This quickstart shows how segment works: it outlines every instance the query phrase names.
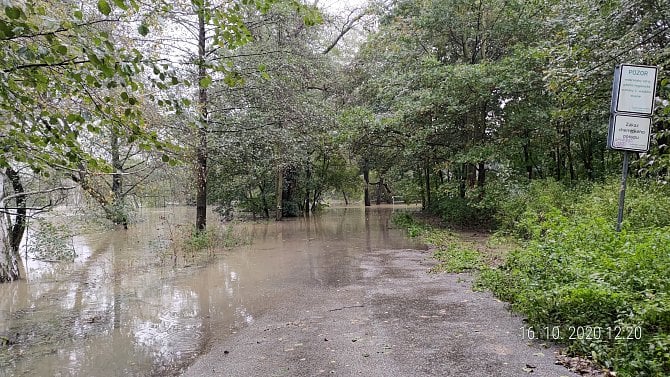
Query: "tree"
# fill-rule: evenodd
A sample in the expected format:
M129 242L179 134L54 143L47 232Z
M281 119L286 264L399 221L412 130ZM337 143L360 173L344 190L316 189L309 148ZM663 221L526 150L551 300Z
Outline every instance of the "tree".
M348 103L373 113L372 120L358 122L354 146L367 176L376 170L384 171L371 156L389 149L404 157L391 168L397 177L412 176L421 185L425 204L431 203L436 192L447 199L459 196L473 205L486 205L485 189L491 177L517 181L548 177L563 181L592 180L611 174L620 161L619 155L607 152L605 146L613 66L625 62L663 66L667 62L668 26L665 2L603 2L506 1L418 0L395 2L380 14L380 27L360 50L351 69L351 93ZM638 173L653 175L663 179L667 175L668 103L660 100L655 117L651 152L640 156L635 163ZM658 94L663 98L667 96L668 81L663 70Z
M240 74L237 68L233 66L230 56L254 39L245 16L254 15L259 16L269 11L273 4L285 6L295 9L303 18L303 22L310 24L318 15L312 8L295 1L278 2L270 0L251 3L243 1L227 2L203 0L194 0L172 3L165 3L160 16L170 22L171 27L167 29L171 36L165 39L170 42L172 51L180 58L174 65L186 76L192 79L183 81L186 86L193 81L195 89L194 101L184 98L184 104L193 106L185 113L190 117L184 122L192 133L195 143L187 143L193 153L196 187L196 229L200 231L206 228L206 214L209 168L211 148L209 139L212 132L212 122L215 117L225 117L224 110L214 109L210 92L220 84L226 86L234 86L240 82Z
M217 198L227 209L231 202L241 202L243 208L257 208L257 213L269 216L269 205L274 209L275 219L310 212L317 205L325 191L331 188L332 183L326 177L336 165L330 164L338 158L329 153L339 153L338 146L332 142L336 126L333 95L331 87L333 64L328 55L322 53L319 45L310 45L310 41L320 32L317 28L308 28L299 13L290 7L277 6L265 15L251 15L249 21L255 40L239 50L221 53L218 57L239 68L235 85L220 85L216 87L216 98L212 108L221 110L212 113L212 141L217 147L214 162L223 169L216 169L216 184L231 189L217 189ZM238 182L251 182L243 188L238 186ZM268 180L269 176L275 176L273 185Z
M136 96L144 84L136 79L144 69L143 55L137 50L124 48L118 44L105 26L116 22L139 7L134 0L114 2L121 8L115 10L104 0L97 2L97 11L89 12L87 6L82 9L70 3L54 4L44 1L35 1L20 5L3 5L0 17L0 69L4 76L0 83L0 107L3 111L0 142L3 153L0 157L0 168L9 173L16 166L26 167L36 174L49 175L51 169L78 171L82 165L92 172L111 173L111 167L97 156L86 152L80 137L86 133L99 133L104 126L113 124L124 138L136 141L139 146L147 149L166 148L166 144L146 131ZM3 225L2 255L6 256L0 263L0 281L12 280L18 277L13 266L12 247L6 221ZM9 216L17 224L22 224L23 210ZM120 96L110 96L108 91L118 88ZM20 198L28 193L16 193L14 198ZM19 240L23 237L11 236Z

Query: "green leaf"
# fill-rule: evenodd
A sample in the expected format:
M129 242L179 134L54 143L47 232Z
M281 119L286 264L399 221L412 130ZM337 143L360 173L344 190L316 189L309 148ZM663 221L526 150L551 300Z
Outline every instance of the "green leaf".
M167 162L166 163L170 161L170 160L169 156L168 156L164 154L163 156L162 154L162 158L161 158L163 162Z
M87 84L87 85L91 86L95 86L98 82L96 78L95 77L91 75L87 75L85 79Z
M126 5L124 0L113 0L115 5L121 9L124 10L128 10L128 6Z
M212 79L210 76L206 76L199 81L200 87L204 89L208 88L211 84L212 83Z
M17 19L21 18L22 13L21 9L17 7L7 6L5 8L5 13L9 19Z
M99 0L97 5L100 12L105 15L109 15L110 14L112 10L110 4L105 0Z
M149 29L145 24L141 24L138 28L138 31L140 35L145 36L149 33Z
M2 20L0 20L0 35L4 36L6 38L10 38L14 37L15 33L11 24L6 22Z
M74 12L74 17L78 19L78 20L82 20L83 18L83 13L80 11L78 10Z
M70 113L72 114L68 114L66 119L69 124L80 122L83 121L83 120L80 115Z

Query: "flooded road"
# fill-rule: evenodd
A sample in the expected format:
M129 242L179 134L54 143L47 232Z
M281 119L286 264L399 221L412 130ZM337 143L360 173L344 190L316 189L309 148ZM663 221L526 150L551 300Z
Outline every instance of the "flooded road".
M250 244L229 250L218 249L209 263L185 261L174 265L169 252L171 239L180 227L188 226L194 217L191 209L177 208L146 210L140 214L142 221L128 229L74 237L77 260L71 265L45 264L27 260L27 280L0 286L0 334L11 344L0 348L0 376L83 376L168 375L177 373L214 345L233 336L264 314L285 305L285 297L299 295L303 287L321 287L329 289L348 285L362 277L361 258L370 251L421 247L404 237L400 230L390 229L392 207L369 208L335 208L313 217L266 223L240 224L243 234L251 240Z

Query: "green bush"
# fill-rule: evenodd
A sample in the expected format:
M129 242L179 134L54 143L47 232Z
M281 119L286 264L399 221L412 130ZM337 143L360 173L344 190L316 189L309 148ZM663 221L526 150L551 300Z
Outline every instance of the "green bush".
M632 181L627 192L624 228L620 234L615 231L619 182L613 180L606 183L569 188L552 181L533 182L526 190L510 191L508 204L500 207L498 213L501 229L526 239L524 246L511 252L502 266L481 272L477 285L493 290L498 297L512 303L514 309L527 317L529 325L538 330L557 327L566 335L570 329L581 327L637 330L640 339L618 339L610 334L594 339L560 337L561 341L573 352L591 357L598 362L617 371L619 376L670 376L670 193L667 187L647 181Z
M464 198L449 192L437 193L434 201L429 208L430 212L439 216L447 223L458 226L473 228L487 228L493 226L495 218L495 209L484 205L468 197Z
M184 240L184 247L187 252L194 253L205 250L209 250L213 247L215 240L215 233L210 229L199 231L194 228L191 232L189 237Z

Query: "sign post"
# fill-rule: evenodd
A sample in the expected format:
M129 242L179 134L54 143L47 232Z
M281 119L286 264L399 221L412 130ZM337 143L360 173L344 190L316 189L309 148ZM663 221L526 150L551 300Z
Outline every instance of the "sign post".
M608 148L615 150L623 151L622 181L619 194L619 205L616 231L620 233L622 225L629 163L629 152L648 152L650 144L652 117L656 89L657 67L626 64L620 64L615 69L612 93L608 139Z
M623 155L623 159L622 180L619 193L619 204L616 231L620 232L622 227L623 217L624 208L625 194L627 183L627 179L629 163L629 152L624 150Z

